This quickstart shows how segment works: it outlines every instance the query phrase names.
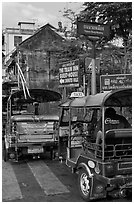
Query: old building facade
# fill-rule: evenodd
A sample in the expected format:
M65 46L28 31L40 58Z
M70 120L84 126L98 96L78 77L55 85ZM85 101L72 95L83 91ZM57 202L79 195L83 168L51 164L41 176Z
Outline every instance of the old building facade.
M64 49L64 45L66 42L65 38L58 34L57 29L50 25L51 24L46 24L46 25L42 27L38 30L30 37L25 40L21 43L19 45L17 49L15 54L14 59L20 66L27 82L28 87L31 88L40 88L57 89L58 87L58 63L57 54L58 54Z

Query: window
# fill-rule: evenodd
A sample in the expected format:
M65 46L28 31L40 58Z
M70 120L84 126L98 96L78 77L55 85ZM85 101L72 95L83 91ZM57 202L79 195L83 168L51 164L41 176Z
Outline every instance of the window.
M22 41L22 36L14 36L14 46L18 46Z

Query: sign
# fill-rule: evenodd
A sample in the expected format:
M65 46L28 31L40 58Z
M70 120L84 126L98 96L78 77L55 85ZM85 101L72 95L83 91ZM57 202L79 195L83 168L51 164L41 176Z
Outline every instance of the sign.
M85 72L87 73L91 73L92 69L92 58L86 57L85 60Z
M92 66L93 68L92 62L92 58L88 57L86 57L85 60L85 71L87 74L92 73ZM95 61L96 72L99 73L100 69L100 59L98 58L96 58Z
M109 37L110 30L110 26L105 24L92 23L79 21L77 23L77 31L78 35L87 35L87 36L95 39L99 39L101 37L106 36L104 37Z
M59 73L59 86L62 87L79 87L79 60L72 60L74 61L70 61L60 64Z
M116 90L116 89L127 88L132 88L132 75L130 74L116 74L114 75L104 75L100 76L100 87L101 91Z
M84 93L82 92L72 92L70 98L77 98L84 97Z

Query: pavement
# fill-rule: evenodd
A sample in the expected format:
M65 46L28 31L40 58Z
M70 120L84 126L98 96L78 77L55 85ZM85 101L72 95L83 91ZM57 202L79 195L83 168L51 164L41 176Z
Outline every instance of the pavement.
M51 160L46 158L44 159L37 159L27 158L19 162L9 162L11 161L6 162L2 161L2 201L5 202L84 202L80 195L78 190L77 183L77 174L72 174L71 169L65 165L65 161L61 162L58 160ZM110 202L130 202L132 198L128 199L118 199L110 200ZM95 202L109 202L106 198L102 200L98 200Z

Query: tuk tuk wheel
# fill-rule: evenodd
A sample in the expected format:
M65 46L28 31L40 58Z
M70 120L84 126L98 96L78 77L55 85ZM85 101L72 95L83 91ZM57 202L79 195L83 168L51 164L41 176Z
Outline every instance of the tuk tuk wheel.
M80 169L78 176L78 183L79 191L82 197L85 201L89 201L90 199L91 185L91 178L89 178L87 171L84 169Z
M4 143L3 154L3 158L5 162L8 161L8 149L7 151L6 147Z

